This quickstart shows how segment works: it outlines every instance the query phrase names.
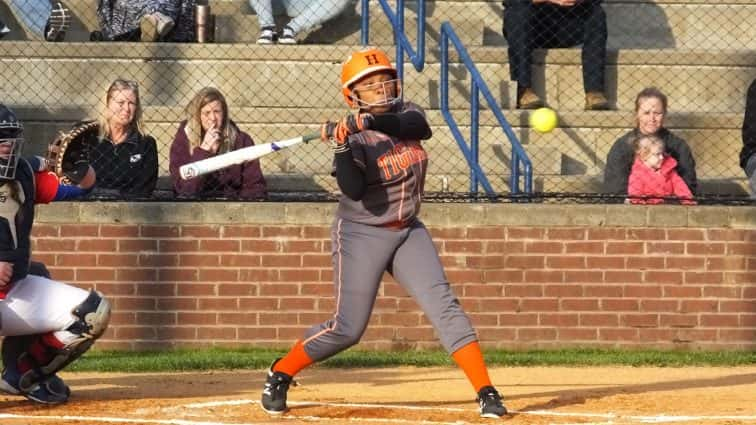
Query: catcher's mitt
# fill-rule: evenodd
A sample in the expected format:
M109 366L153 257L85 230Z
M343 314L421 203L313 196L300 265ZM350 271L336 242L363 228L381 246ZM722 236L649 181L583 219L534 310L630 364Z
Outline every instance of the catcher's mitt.
M65 132L60 132L48 147L47 162L48 169L56 174L62 183L69 184L78 184L85 176L88 170L90 162L90 148L98 142L99 124L95 121L88 121L76 125L72 130Z

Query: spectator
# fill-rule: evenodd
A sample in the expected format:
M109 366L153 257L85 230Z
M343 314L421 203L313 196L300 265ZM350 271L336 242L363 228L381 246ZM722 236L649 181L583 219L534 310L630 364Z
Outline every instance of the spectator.
M754 80L749 87L746 102L746 106L742 128L742 133L743 147L740 154L740 165L744 170L748 178L752 197L756 198L756 80Z
M195 6L196 0L100 0L97 9L97 14L100 27L100 31L93 32L91 36L92 41L139 41L154 42L158 41L189 42L195 41L195 24L194 20Z
M10 30L1 19L0 22L0 39L1 39L10 32Z
M633 142L641 135L655 135L664 141L665 152L677 161L677 171L693 194L697 194L697 182L694 158L688 145L683 139L673 134L663 126L665 117L667 113L667 97L658 89L654 87L642 89L635 99L636 127L615 141L607 156L604 180L604 193L627 195L628 180L635 156Z
M604 93L604 83L607 33L606 16L601 4L601 0L504 0L503 33L508 42L508 51L511 81L517 81L517 108L534 109L543 105L541 98L533 91L531 73L532 50L538 48L564 48L582 44L583 83L586 94L585 110L599 110L608 109L609 105Z
M157 146L154 138L143 133L142 110L137 82L117 79L108 88L104 108L99 120L100 130L99 140L90 153L90 160L97 176L97 189L117 189L120 194L130 196L150 196L156 185L158 172Z
M271 44L276 41L281 44L297 44L297 34L306 31L331 19L338 15L346 9L351 0L327 0L321 1L299 0L249 0L249 5L257 12L260 29L260 34L256 44ZM292 18L283 28L278 35L273 15L280 15L284 13Z
M665 153L664 141L656 135L642 135L634 141L635 158L629 178L628 188L629 202L636 204L658 204L666 202L664 198L677 196L683 204L696 204L692 199L692 194L688 187L676 171L677 161Z
M252 138L246 133L240 130L230 118L226 100L220 91L210 86L200 90L186 107L186 119L180 124L170 150L170 170L174 191L180 195L194 195L251 198L260 198L266 196L266 183L261 170L259 159L230 167L188 180L183 180L180 176L179 170L182 165L200 160L230 151L255 145Z
M65 8L60 2L54 2L54 4L47 0L8 0L8 5L21 24L22 24L31 32L32 36L41 39L54 42L63 40L71 22L71 15L69 9ZM0 38L6 33L11 31L0 21Z

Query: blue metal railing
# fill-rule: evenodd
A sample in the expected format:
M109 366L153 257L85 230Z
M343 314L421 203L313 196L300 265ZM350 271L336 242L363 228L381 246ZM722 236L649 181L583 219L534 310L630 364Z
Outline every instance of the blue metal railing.
M416 51L412 46L404 30L404 0L397 0L396 5L396 14L392 9L387 0L378 0L394 29L394 35L396 47L396 66L399 80L403 79L404 52L406 51L411 62L417 71L422 71L425 64L425 24L426 26L425 0L418 1L417 20L417 32ZM369 0L362 0L361 6L362 13L361 22L362 26L361 39L362 45L369 45Z
M520 194L520 176L524 177L524 186L523 191L528 194L532 193L532 165L530 160L500 108L462 43L449 22L444 22L441 26L441 38L440 42L441 56L441 107L442 113L457 143L465 156L471 171L470 192L477 192L479 183L487 193L491 195L495 194L479 163L479 115L480 111L479 96L481 92L509 141L511 146L510 181L510 189L512 194ZM471 104L470 143L469 148L457 125L451 114L449 103L449 41L453 43L461 60L471 74L470 100Z

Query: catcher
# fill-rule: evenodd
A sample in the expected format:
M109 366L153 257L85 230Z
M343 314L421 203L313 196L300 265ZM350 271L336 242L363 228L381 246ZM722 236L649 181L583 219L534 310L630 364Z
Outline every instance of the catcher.
M110 315L110 303L97 291L88 291L37 275L30 269L31 249L30 235L33 223L35 204L75 198L85 193L94 184L95 176L92 168L80 161L75 137L62 137L68 141L54 145L53 165L61 164L60 177L47 170L46 159L40 157L20 158L24 142L23 128L12 111L0 103L0 226L0 336L3 336L1 354L4 367L0 379L0 390L44 404L57 404L67 402L71 391L57 373L88 350L107 328Z

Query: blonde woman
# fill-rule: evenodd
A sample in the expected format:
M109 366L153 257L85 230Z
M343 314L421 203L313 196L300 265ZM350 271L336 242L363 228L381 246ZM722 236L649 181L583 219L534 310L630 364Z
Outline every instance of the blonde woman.
M105 105L100 115L99 124L99 140L90 153L90 162L97 174L97 189L116 189L123 195L149 197L156 186L158 174L157 144L154 138L143 133L142 110L140 101L138 83L117 78L108 88L105 100Z
M218 89L211 87L205 87L198 92L186 107L186 119L181 123L171 146L170 155L170 169L174 190L179 195L193 196L195 195L230 198L260 198L266 196L266 183L261 170L259 161L256 160L233 166L205 175L188 180L181 179L179 170L182 165L207 158L233 150L254 145L252 138L246 133L240 130L230 118L226 99Z

